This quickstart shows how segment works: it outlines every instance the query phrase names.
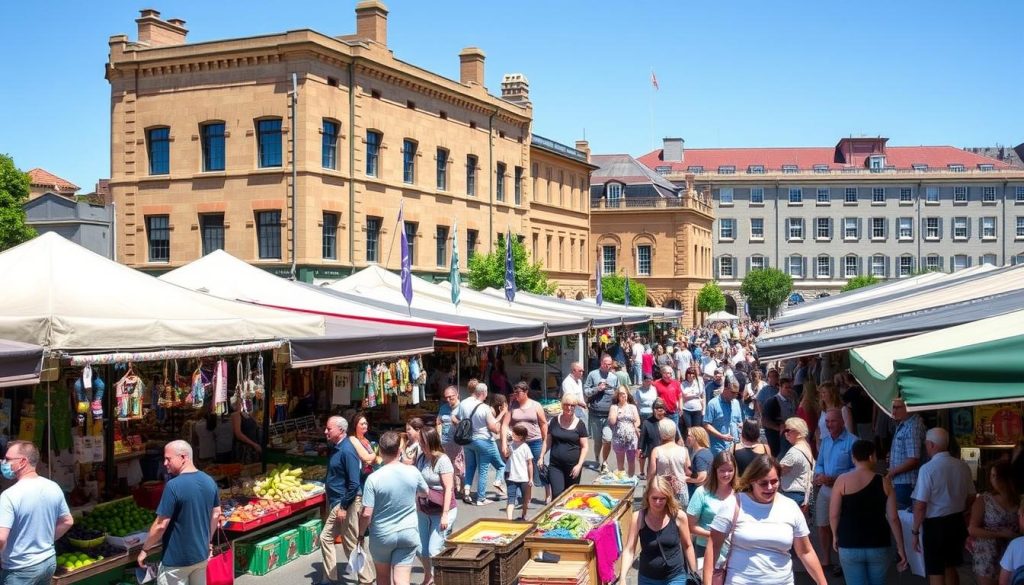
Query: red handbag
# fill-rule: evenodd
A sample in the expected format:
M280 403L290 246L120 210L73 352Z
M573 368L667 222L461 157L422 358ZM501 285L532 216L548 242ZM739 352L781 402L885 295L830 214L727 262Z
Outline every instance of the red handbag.
M206 585L233 585L234 579L234 557L232 544L227 538L223 528L219 528L214 538L213 551L206 567ZM218 539L223 542L217 543Z

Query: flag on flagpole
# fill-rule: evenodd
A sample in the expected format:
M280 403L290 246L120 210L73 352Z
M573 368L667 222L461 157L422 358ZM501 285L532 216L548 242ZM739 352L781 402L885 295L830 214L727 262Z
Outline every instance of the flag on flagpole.
M459 271L458 240L457 221L456 219L453 230L452 245L452 252L450 272L451 300L454 305L458 306L460 299L460 295L461 279Z
M630 287L628 273L625 277L624 292L624 306L630 306L630 298L631 300L630 291Z
M402 293L410 309L413 296L410 249L403 215L404 201L400 205L398 220L398 226L401 231L400 235L401 239L401 285Z
M506 235L505 278L505 295L508 302L513 302L515 297L516 289L515 264L513 255L512 234L509 228Z
M595 276L596 282L596 292L595 297L597 306L601 306L603 303L602 282L601 267L600 258L598 258L596 264Z
M655 91L659 90L659 84L657 78L653 69L652 68L651 75L651 82L652 86Z

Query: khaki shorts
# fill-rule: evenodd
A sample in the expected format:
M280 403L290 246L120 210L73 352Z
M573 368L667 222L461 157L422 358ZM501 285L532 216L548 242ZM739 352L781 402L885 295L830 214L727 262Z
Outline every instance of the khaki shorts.
M814 522L817 527L826 527L830 526L829 508L832 489L830 486L822 485L820 489L815 502L814 517Z

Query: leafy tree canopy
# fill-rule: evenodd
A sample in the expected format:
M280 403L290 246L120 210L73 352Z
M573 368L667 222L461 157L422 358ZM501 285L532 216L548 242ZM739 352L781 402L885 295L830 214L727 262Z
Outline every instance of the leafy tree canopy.
M726 303L724 294L718 284L712 281L704 285L698 294L697 299L697 309L699 312L712 313L724 310Z
M489 287L504 290L505 260L505 245L504 234L499 234L497 243L491 253L476 253L470 258L467 282L470 288L478 291ZM516 238L512 239L517 289L532 293L549 295L554 292L555 286L548 281L542 265L538 262L531 262L525 246Z
M5 154L0 154L0 251L13 247L34 237L36 233L34 229L25 224L25 214L22 206L28 199L30 188L30 180L27 174L17 169L12 158Z
M741 293L745 296L750 307L764 310L772 314L789 296L793 289L793 282L791 277L777 268L766 268L749 272L740 286Z
M624 304L625 296L625 276L616 274L614 275L604 276L602 279L602 292L603 300L613 303ZM646 306L647 302L647 289L645 285L631 278L630 283L630 306Z
M839 292L846 292L878 283L879 279L872 275L860 275L850 279L844 287Z

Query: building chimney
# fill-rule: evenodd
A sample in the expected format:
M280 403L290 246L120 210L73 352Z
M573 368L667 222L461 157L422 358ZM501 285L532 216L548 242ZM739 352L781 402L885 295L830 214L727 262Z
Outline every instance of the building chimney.
M585 154L586 159L589 163L590 158L591 150L590 152L589 142L586 140L577 140L575 143L575 149Z
M140 13L140 18L136 19L138 27L138 42L152 47L181 45L186 43L187 30L184 26L185 21L180 19L170 19L166 21L160 19L160 13L153 9L142 9Z
M362 0L356 6L356 36L386 46L387 42L387 22L388 8L378 0Z
M460 66L460 84L484 86L484 69L485 53L480 49L476 47L466 47L459 52Z
M501 96L505 101L526 107L530 105L529 92L529 82L525 75L518 73L504 75L501 86Z
M684 155L684 140L681 138L663 138L663 153L662 160L669 163L674 162L682 162Z

